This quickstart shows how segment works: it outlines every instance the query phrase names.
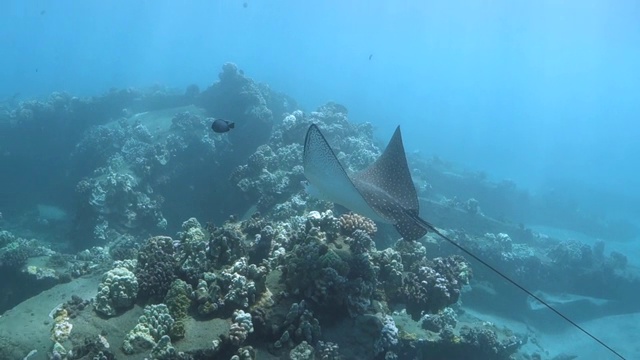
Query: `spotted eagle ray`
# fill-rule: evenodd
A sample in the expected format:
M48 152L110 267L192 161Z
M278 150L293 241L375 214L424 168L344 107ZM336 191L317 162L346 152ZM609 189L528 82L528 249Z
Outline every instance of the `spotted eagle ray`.
M391 140L381 156L367 168L350 176L342 166L319 128L315 124L310 126L305 139L304 156L304 174L308 181L307 189L310 194L322 199L339 204L350 210L380 222L393 224L402 237L408 240L417 240L426 234L433 227L419 217L419 204L416 190L408 168L399 126L397 127Z
M306 189L311 196L339 204L352 211L377 221L392 224L405 240L417 240L424 236L428 231L432 231L527 294L620 358L624 360L623 356L535 294L447 236L419 216L419 203L414 184L409 170L399 125L384 151L376 161L364 170L351 174L347 173L324 136L316 124L312 124L306 133L303 156L304 174L307 180Z

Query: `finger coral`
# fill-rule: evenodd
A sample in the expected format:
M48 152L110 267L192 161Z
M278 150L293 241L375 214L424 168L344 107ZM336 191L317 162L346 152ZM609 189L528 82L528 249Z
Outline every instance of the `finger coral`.
M99 313L103 315L110 316L116 315L118 311L132 306L136 300L139 288L137 279L133 272L123 267L117 267L104 274L102 281L99 286L94 305L94 309Z
M358 214L352 213L348 213L340 216L339 219L341 230L344 234L350 236L357 230L362 230L366 232L369 236L373 237L377 231L377 227L374 221L368 218Z

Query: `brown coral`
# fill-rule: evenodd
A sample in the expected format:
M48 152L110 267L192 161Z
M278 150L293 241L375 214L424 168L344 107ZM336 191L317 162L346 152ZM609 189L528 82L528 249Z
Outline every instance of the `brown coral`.
M362 230L366 232L369 236L373 237L377 231L377 227L374 221L366 217L353 213L347 213L340 216L339 220L341 231L346 235L350 236L357 230Z

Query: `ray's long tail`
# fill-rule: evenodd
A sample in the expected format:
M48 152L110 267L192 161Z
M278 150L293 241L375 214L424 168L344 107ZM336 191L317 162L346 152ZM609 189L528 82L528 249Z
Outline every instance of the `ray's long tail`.
M497 274L505 280L518 288L539 302L576 328L608 350L622 360L626 360L627 359L611 347L582 327L561 312L526 288L479 257L452 239L445 235L432 225L423 219L418 217L416 220L426 229L433 232L466 254Z

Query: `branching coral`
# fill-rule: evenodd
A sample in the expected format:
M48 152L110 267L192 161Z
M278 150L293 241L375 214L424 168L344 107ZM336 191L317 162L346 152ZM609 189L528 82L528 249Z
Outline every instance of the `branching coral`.
M344 291L347 280L344 276L348 271L348 264L344 261L319 238L313 235L308 235L303 243L298 244L286 255L283 273L285 283L290 291L294 293L299 293L319 303L328 304L341 303L344 299Z
M231 266L225 268L217 273L207 273L203 274L203 279L200 279L196 289L193 293L193 297L197 306L197 310L200 315L208 317L220 310L230 311L237 308L247 309L266 288L265 283L268 270L266 267L253 264L248 265L245 258L241 258Z
M320 337L321 333L319 322L313 315L313 314L307 307L304 300L299 303L292 304L289 312L286 316L285 320L281 327L282 334L279 339L275 342L274 347L278 349L284 346L290 347L303 341L305 341L310 344L315 344Z
M229 337L233 345L238 346L242 345L245 341L249 335L254 330L251 316L249 313L245 313L242 309L234 312L233 317L233 322L230 328L230 332Z
M458 256L453 256L445 258L436 258L431 262L427 262L427 266L421 266L416 273L407 273L404 282L404 286L401 291L401 299L407 304L407 312L416 320L420 318L423 313L435 313L444 308L458 301L462 286L468 283L471 275L470 269L462 257Z
M351 236L356 230L362 230L366 232L370 237L373 237L377 231L377 227L375 223L370 219L358 214L352 213L347 213L339 217L340 226L342 231L345 235Z
M141 352L147 350L151 350L164 335L169 335L174 324L174 320L170 315L168 307L163 304L145 306L144 315L140 316L138 323L127 335L123 343L122 348L125 354L132 354Z
M447 307L435 314L425 314L421 319L422 323L421 326L426 330L434 332L439 332L443 330L446 326L453 328L457 325L457 319L455 311L451 307Z
M207 255L212 264L212 268L219 268L226 265L230 265L241 257L246 256L250 245L246 240L245 236L242 231L241 224L233 220L225 222L221 227L217 227L212 230L208 247Z
M94 305L95 310L100 313L107 316L115 316L119 310L131 307L134 303L138 294L138 282L134 273L123 267L117 267L104 274L102 281L99 286Z
M175 256L179 265L179 271L181 275L191 283L195 284L203 273L207 272L212 270L212 261L207 255L209 243L209 239L205 231L196 218L190 218L182 224L182 231L178 233L178 240L174 241L174 245L176 252Z
M172 284L165 298L164 302L167 306L172 317L174 318L175 322L172 328L171 337L177 339L184 337L185 333L184 321L186 320L189 309L192 303L191 296L192 298L193 291L192 287L182 280L176 279Z
M398 329L395 324L395 322L391 316L387 315L382 317L382 327L379 338L375 341L374 346L374 352L378 354L389 350L398 344Z

